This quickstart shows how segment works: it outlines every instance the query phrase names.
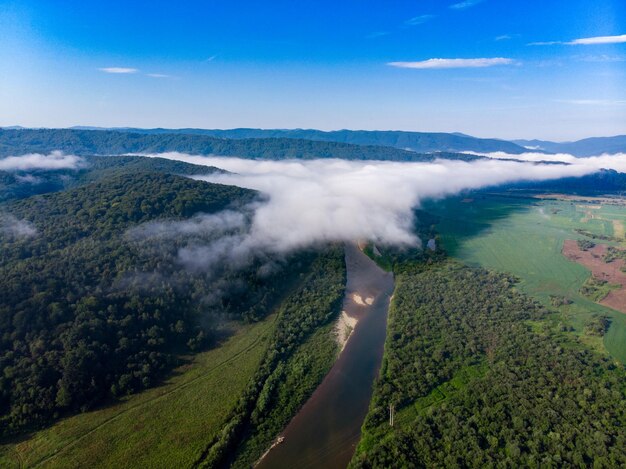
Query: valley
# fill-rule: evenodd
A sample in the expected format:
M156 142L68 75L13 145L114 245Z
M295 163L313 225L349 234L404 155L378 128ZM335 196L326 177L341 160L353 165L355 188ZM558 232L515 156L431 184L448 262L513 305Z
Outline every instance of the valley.
M165 154L160 157L83 155L66 169L6 170L0 225L2 286L1 303L3 437L0 443L0 464L10 467L298 467L366 467L467 464L584 464L594 460L610 466L625 461L622 409L626 334L626 315L622 312L625 206L619 194L625 179L616 171L535 183L536 188L502 184L484 190L472 178L476 175L495 181L510 181L507 170L536 171L536 164L456 158L405 162L290 159L282 163L280 151L274 161ZM437 183L455 185L447 197L438 196ZM589 436L572 423L581 419L596 432ZM573 169L544 164L541 170L571 173ZM609 179L611 191L598 192ZM48 156L65 164L64 156Z
M480 0L414 1L189 1L0 0L0 469L574 469L626 469L626 0L551 0L539 2Z

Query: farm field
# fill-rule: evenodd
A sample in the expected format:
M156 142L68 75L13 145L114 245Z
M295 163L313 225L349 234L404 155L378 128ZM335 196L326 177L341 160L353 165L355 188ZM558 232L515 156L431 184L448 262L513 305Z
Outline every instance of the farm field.
M441 217L438 227L442 243L451 255L471 265L478 265L491 269L512 273L521 279L520 288L551 308L551 296L565 297L572 303L558 307L560 314L553 318L555 322L571 326L582 341L601 351L605 349L621 362L626 363L626 315L593 302L578 292L591 273L586 268L567 259L562 253L563 242L567 239L588 239L577 230L617 239L601 242L616 246L623 245L623 227L626 223L626 207L617 205L600 205L592 200L584 201L520 198L494 194L478 194L472 198L457 198L429 204L423 208ZM584 334L585 325L595 315L607 315L612 324L603 339Z
M242 327L220 347L198 354L187 364L177 369L163 385L130 397L120 403L68 418L17 443L0 446L0 467L153 467L182 467L191 466L207 443L222 427L229 413L255 372L267 347L267 341L276 324L274 315L260 323Z

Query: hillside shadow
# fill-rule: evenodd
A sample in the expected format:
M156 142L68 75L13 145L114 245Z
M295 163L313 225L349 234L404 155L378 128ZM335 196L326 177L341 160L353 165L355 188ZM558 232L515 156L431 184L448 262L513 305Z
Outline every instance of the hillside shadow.
M541 202L527 195L507 192L498 192L477 191L464 193L460 196L451 197L440 200L425 202L420 209L416 211L418 230L423 230L425 224L429 224L440 240L443 248L449 255L454 256L462 246L465 241L483 235L490 230L493 225L519 213L527 211Z

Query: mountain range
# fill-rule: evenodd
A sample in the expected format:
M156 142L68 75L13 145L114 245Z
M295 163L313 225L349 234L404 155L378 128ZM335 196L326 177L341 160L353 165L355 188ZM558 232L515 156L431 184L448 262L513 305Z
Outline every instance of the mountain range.
M42 151L54 149L87 153L97 153L100 141L116 142L116 152L163 151L194 151L202 154L211 153L227 155L242 155L255 158L270 157L274 159L294 158L311 158L316 151L322 157L350 158L354 151L353 144L368 148L359 148L360 158L419 161L425 159L414 154L473 152L480 153L502 152L510 154L520 154L530 151L549 153L567 153L579 157L626 152L626 135L607 137L593 137L571 142L557 142L542 140L516 140L510 141L492 138L479 138L460 133L450 133L348 130L324 131L312 129L261 129L247 128L225 129L208 129L186 128L177 129L155 128L151 129L131 128L74 127L70 129L27 129L14 126L0 129L0 156L11 154L11 147L20 146L17 142L26 139L30 144L38 142ZM46 144L53 144L59 141L65 146L54 148L45 148ZM92 131L106 132L106 138L88 133ZM273 139L272 145L268 146L267 139ZM259 151L261 142L265 151ZM107 145L109 153L112 146ZM132 134L124 137L120 134ZM267 148L272 149L268 154Z

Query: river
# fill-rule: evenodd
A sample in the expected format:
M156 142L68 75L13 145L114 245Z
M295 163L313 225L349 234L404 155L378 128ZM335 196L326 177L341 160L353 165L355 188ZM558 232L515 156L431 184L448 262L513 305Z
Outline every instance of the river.
M372 392L372 385L380 369L386 333L387 312L394 286L393 275L382 270L353 244L347 244L345 250L347 273L346 294L343 307L345 312L358 321L345 348L324 380L282 433L284 441L269 452L257 467L263 469L286 468L308 468L343 469L348 465L359 439L361 426L367 412Z

